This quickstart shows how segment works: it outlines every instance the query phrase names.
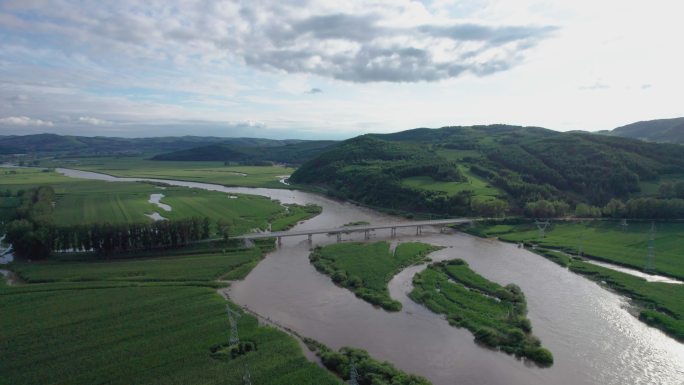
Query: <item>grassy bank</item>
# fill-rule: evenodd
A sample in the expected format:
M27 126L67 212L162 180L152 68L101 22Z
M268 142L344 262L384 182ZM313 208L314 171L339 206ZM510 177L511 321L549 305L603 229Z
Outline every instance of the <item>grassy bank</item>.
M649 240L650 223L631 222L626 226L621 226L616 222L583 224L575 223L554 224L543 239L529 224L482 226L476 229L481 235L498 236L502 239L517 242L534 243L544 246L534 249L537 253L557 263L589 278L631 299L637 308L639 319L661 330L680 341L684 341L684 285L655 282L649 282L642 278L588 263L559 250L563 250L576 254L581 244L586 256L635 268L639 270L643 268ZM684 224L676 223L658 223L654 244L656 252L655 267L659 273L679 278L684 264L678 244L684 240Z
M360 298L389 311L397 311L401 309L401 303L392 299L389 295L387 285L394 275L406 267L415 264L425 262L427 254L439 249L439 247L421 243L403 243L398 245L394 253L390 253L390 245L386 242L367 243L340 243L322 247L317 247L310 256L310 260L317 270L331 277L335 283L352 291Z
M651 222L642 222L630 221L627 226L622 226L620 222L602 222L596 221L583 223L553 223L542 238L535 224L528 223L505 225L484 225L474 229L480 236L496 236L505 241L516 242L534 243L543 247L560 249L576 254L580 248L585 256L641 270L645 268L650 236ZM684 242L684 223L673 223L661 222L656 224L656 231L653 244L655 249L654 268L657 273L677 278L684 279L684 260L681 246Z
M542 347L539 340L531 334L531 323L526 317L526 303L524 295L517 286L510 284L504 287L487 280L470 269L463 260L457 259L451 261L432 264L424 271L415 275L413 280L414 288L409 295L413 300L426 306L434 312L446 315L450 325L467 328L474 334L475 340L493 348L498 348L507 353L525 357L541 365L547 366L553 364L553 356L549 351Z

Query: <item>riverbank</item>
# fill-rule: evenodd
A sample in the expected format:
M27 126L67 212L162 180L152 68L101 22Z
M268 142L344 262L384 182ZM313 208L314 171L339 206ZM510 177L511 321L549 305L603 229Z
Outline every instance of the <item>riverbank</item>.
M649 224L644 224L638 229L632 224L631 233L625 233L627 229L615 229L614 225L598 224L589 225L579 224L560 224L547 231L543 238L527 225L497 225L478 229L472 233L482 236L496 235L505 241L533 245L532 251L562 266L630 299L637 310L635 316L643 322L662 331L680 342L684 342L684 285L679 284L653 281L604 266L600 266L567 253L568 250L589 249L593 252L590 258L597 258L594 254L597 250L608 250L609 257L598 257L599 260L615 262L633 267L634 263L624 264L625 260L633 261L636 253L631 249L626 256L614 257L618 251L629 247L639 235ZM663 251L666 261L659 266L677 265L675 250L669 249ZM673 225L679 227L684 225L669 223L665 232L674 233ZM594 229L598 228L604 231L600 234L588 234L587 228ZM589 246L589 240L599 240L599 246ZM641 239L641 248L647 247ZM616 242L611 249L610 242ZM633 242L625 244L629 238ZM680 274L668 274L672 277ZM590 257L583 252L583 257Z

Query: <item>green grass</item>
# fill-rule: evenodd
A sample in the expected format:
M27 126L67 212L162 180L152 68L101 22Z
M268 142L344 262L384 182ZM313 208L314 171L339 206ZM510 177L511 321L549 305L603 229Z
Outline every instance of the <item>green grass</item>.
M501 191L491 185L485 180L469 171L466 167L460 167L461 171L467 178L467 182L446 182L436 181L429 176L420 176L405 178L402 181L402 185L413 188L434 191L442 192L452 196L464 191L472 191L474 195L474 199L481 200L490 200L502 195Z
M307 207L292 205L286 207L266 197L258 196L226 193L179 187L168 187L162 190L157 186L145 183L111 182L71 178L52 172L44 172L34 169L16 169L16 173L4 175L0 181L0 190L16 191L44 185L52 186L57 194L53 215L54 223L58 225L72 225L108 222L113 223L131 223L152 221L145 214L156 212L168 219L178 219L192 217L210 217L212 224L212 228L216 231L215 223L219 219L232 224L231 234L243 234L257 228L265 231L272 220L274 228L285 229L303 220L320 213L320 208L316 206ZM10 215L17 198L13 197L2 197L0 201L0 215ZM168 212L149 202L149 196L154 193L160 193L165 195L160 201L171 206L173 210ZM231 200L230 195L239 197ZM7 212L1 211L7 206Z
M475 336L475 340L488 346L498 348L507 353L528 358L542 365L549 365L553 363L553 357L549 351L541 347L539 340L531 334L531 323L526 317L526 302L523 294L517 286L511 285L504 287L487 280L470 269L464 261L458 259L452 261L433 264L421 273L415 275L413 280L414 288L409 295L413 300L424 305L434 312L446 315L450 325L468 328Z
M64 262L50 261L30 263L22 262L13 263L12 269L30 283L65 281L203 281L216 280L246 264L250 265L261 258L261 250L256 248L224 254L220 253L137 259L90 262ZM232 274L231 279L238 279L243 277L237 277Z
M387 286L392 277L404 268L413 264L425 262L427 254L440 248L438 247L421 243L403 243L397 246L394 254L390 253L389 243L385 242L367 243L339 243L315 249L310 256L310 260L317 270L331 277L335 283L351 290L360 298L389 311L397 311L401 309L401 303L390 298Z
M289 187L279 182L280 176L289 175L295 170L291 168L276 166L224 166L224 162L192 161L156 161L138 157L126 157L122 158L84 158L52 160L49 164L56 166L98 172L121 177L139 177L165 179L174 179L198 182L212 183L230 186L260 187L277 188L286 188Z
M253 384L341 384L337 378L305 359L296 341L284 333L268 327L259 327L253 317L244 314L239 320L238 328L241 340L254 342L258 350L235 358L222 360L212 358L211 347L227 345L230 328L225 309L226 303L213 289L187 286L177 287L147 286L21 293L21 289L0 295L0 307L4 310L0 322L0 369L3 383L19 385L56 383L73 384L241 384L245 366L249 368Z
M642 270L645 266L649 243L651 222L629 222L627 227L621 226L619 222L589 222L584 224L574 223L554 223L546 232L545 237L541 238L538 229L532 224L511 225L505 228L499 225L492 227L485 227L480 229L486 235L495 235L504 240L514 242L536 243L543 247L563 249L572 253L577 253L581 244L585 256ZM684 253L681 246L684 242L684 223L657 223L654 244L655 253L654 266L657 273L674 277L684 280Z
M233 358L219 356L211 353L228 345L230 327L226 313L226 301L215 292L217 278L242 279L261 258L262 250L252 249L221 253L96 262L74 262L14 263L10 266L29 284L17 286L0 286L0 370L3 384L101 384L242 384L245 367L249 368L253 384L342 384L338 377L305 359L295 339L273 328L259 326L255 318L245 314L239 318L238 330L241 341L247 341L256 345L256 350Z

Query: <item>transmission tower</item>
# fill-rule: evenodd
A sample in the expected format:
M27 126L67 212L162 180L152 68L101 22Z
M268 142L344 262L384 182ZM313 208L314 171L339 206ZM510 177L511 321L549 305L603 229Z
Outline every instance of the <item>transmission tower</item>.
M245 366L245 372L243 376L243 381L244 385L251 385L251 374L246 364Z
M227 305L227 311L231 328L230 334L229 345L234 345L239 343L239 339L237 325L237 320L240 316L240 313L236 312Z
M350 377L348 383L348 384L353 385L359 385L358 380L359 376L354 362L352 362L350 366Z
M655 249L654 244L656 231L655 222L652 222L648 246L648 252L646 257L645 270L647 272L651 272L655 270L654 262L655 254Z
M536 225L539 231L539 234L540 238L544 238L546 230L550 224L549 220L548 219L544 221L543 222L539 220L535 221L535 225Z
M623 218L620 224L621 227L624 232L628 226L628 223L626 218Z

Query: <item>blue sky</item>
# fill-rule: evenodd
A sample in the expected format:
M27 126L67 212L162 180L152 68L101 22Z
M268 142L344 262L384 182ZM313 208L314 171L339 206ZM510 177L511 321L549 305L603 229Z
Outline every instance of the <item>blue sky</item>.
M202 1L158 0L136 1L0 0L0 135L51 132L82 135L136 136L199 135L286 138L345 138L368 132L391 132L418 127L502 123L541 126L558 130L608 130L634 121L684 116L680 94L684 84L681 38L684 34L684 4L679 0L643 2L624 1L450 0L420 1L398 0L364 1Z

